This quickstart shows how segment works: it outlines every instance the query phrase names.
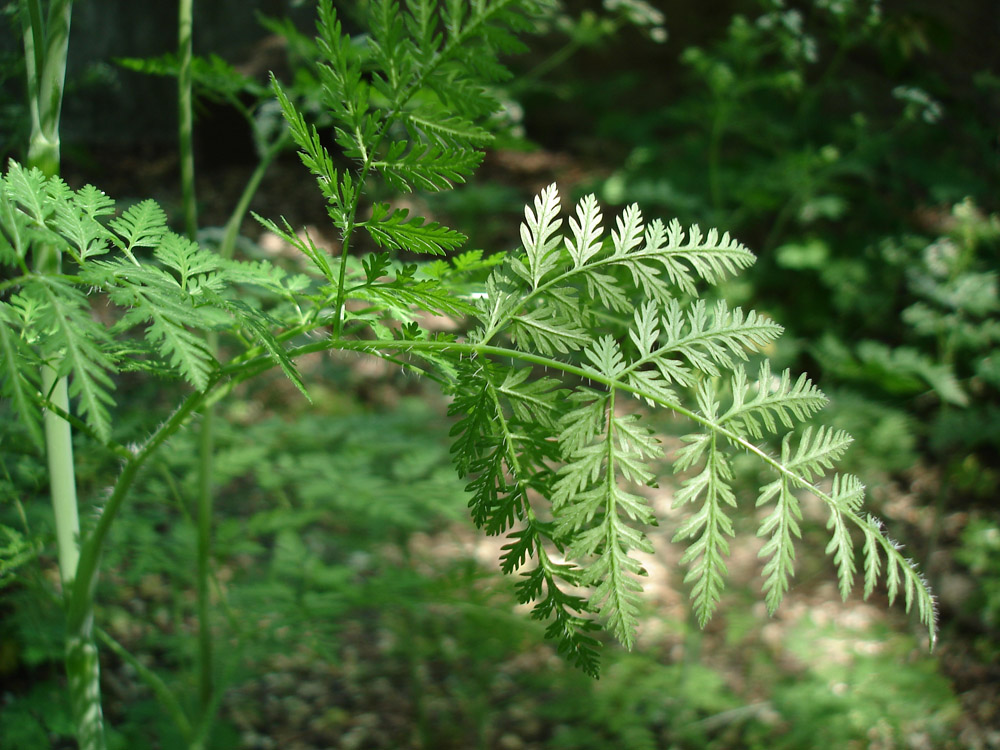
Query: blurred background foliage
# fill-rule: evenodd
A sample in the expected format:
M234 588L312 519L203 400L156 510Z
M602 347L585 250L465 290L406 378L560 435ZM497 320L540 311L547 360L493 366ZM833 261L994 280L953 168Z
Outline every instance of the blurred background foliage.
M524 200L552 179L575 198L592 191L610 207L638 201L647 214L729 230L759 254L755 269L721 289L728 299L766 311L787 329L774 355L780 365L809 371L830 397L833 420L857 437L848 459L869 485L872 508L923 564L942 601L942 643L932 656L899 613L874 602L840 604L823 561L822 518L806 514L802 575L776 619L766 619L748 590L759 587L756 549L733 551L734 578L745 583L703 634L692 627L670 553L651 581L647 618L636 653L609 652L603 679L594 683L561 663L514 606L509 584L494 573L496 550L469 530L463 489L449 465L445 408L419 380L350 358L309 362L310 409L276 380L241 389L227 401L219 437L214 581L221 680L230 685L213 748L627 748L1000 747L1000 299L1000 46L1000 5L982 0L935 3L925 0L724 0L695 4L617 0L570 1L545 21L500 97L499 138L474 182L452 193L410 197L421 209L469 234L472 248L512 248ZM194 695L194 528L190 520L195 442L180 436L153 468L115 531L99 593L109 711L118 747L180 747L176 732L136 670L154 666L180 694ZM323 229L325 212L294 155L285 151L264 83L271 69L310 101L312 3L198 1L199 186L206 244L220 241L222 224L256 163L275 158L250 207L260 214ZM171 71L173 6L104 0L77 4L64 121L66 174L71 183L93 182L118 198L178 205ZM7 748L70 747L68 709L63 703L59 615L47 594L57 578L44 467L0 406L0 734ZM26 131L18 37L14 27L0 46L0 157L21 156ZM123 381L121 435L134 435L168 413L172 385ZM81 441L77 447L82 496L96 514L115 460ZM247 221L240 251L251 256L285 252ZM338 2L349 24L365 6ZM0 6L12 26L14 3Z

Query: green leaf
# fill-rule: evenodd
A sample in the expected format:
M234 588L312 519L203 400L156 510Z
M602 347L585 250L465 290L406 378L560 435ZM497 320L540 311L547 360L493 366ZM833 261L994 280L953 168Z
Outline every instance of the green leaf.
M53 199L54 216L52 220L52 227L62 234L71 246L76 249L75 256L78 261L83 262L89 257L106 253L108 240L114 238L96 218L113 212L114 202L96 188L88 185L76 193L72 199Z
M462 182L472 174L483 158L482 153L471 149L459 149L433 144L409 147L406 142L398 141L391 144L385 156L372 162L372 166L381 172L392 187L407 192L416 189L436 192L450 189L455 182Z
M156 202L152 200L146 200L132 206L120 217L110 222L110 227L121 237L121 241L116 241L116 245L124 252L133 263L138 264L133 254L135 249L140 247L151 248L158 246L162 237L166 234L166 215Z
M863 499L864 488L859 479L851 475L835 475L833 482L833 487L830 494L835 504L829 505L830 515L827 527L831 529L832 535L826 549L826 554L833 554L834 562L838 569L841 596L846 600L853 585L853 578L856 571L854 556L853 542L846 526L846 517L855 514Z
M553 307L539 307L515 318L511 322L511 336L523 349L533 349L543 354L562 353L581 349L591 342L589 334L578 320Z
M373 206L373 217L363 224L375 242L380 246L422 254L443 255L462 246L468 240L465 235L434 222L427 222L421 217L407 220L409 213L407 209L398 209L389 214L390 208L388 204L378 203Z
M799 525L802 515L798 501L791 490L789 479L784 475L762 488L757 503L758 507L776 498L775 508L764 518L757 532L757 536L770 536L758 554L760 558L769 558L763 569L765 602L770 614L775 612L789 586L789 581L794 572L795 553L793 537L801 538L801 531Z
M102 440L110 440L111 422L108 407L114 403L111 394L115 386L109 375L115 368L106 350L111 340L106 330L91 317L87 300L83 293L62 279L52 276L35 276L25 285L24 294L33 298L38 304L39 317L35 334L42 337L41 356L62 377L72 374L69 386L69 396L78 399L80 412Z
M404 124L417 134L430 139L442 147L456 148L464 145L485 146L494 140L493 134L463 117L449 116L440 112L423 112L419 111L406 112L402 117Z
M222 264L221 258L216 254L201 248L195 242L174 233L166 233L156 245L154 257L167 267L178 273L180 288L190 291L194 291L196 277L202 276L218 270Z
M678 528L673 537L674 542L693 539L679 562L690 567L684 582L695 582L691 592L697 619L702 627L707 623L720 600L727 572L724 557L730 552L726 538L735 536L732 522L723 508L727 505L735 507L736 499L731 487L732 471L729 460L720 450L714 437L706 439L707 457L703 470L698 474L685 480L673 503L674 508L701 501L701 508Z
M237 324L249 330L254 338L265 350L271 358L281 369L292 383L307 400L311 400L304 383L293 361L283 346L274 335L269 327L270 321L258 311L241 301L226 301L223 306L235 315Z
M769 362L765 360L761 365L755 387L756 393L752 399L746 400L751 391L743 366L736 366L732 382L733 404L720 420L720 424L734 426L742 433L754 439L760 439L766 431L773 434L777 431L777 421L790 430L796 421L803 422L826 405L827 400L823 393L811 383L803 373L792 385L790 370L782 373L780 380L772 379Z
M591 194L584 197L577 206L576 216L570 218L569 225L573 235L572 239L566 239L566 246L576 268L584 266L588 260L602 250L603 240L603 231L601 226L602 216L596 197Z
M123 262L95 264L93 275L84 274L84 278L100 284L108 291L111 300L128 311L116 324L114 330L120 332L144 323L149 324L144 332L146 341L158 351L173 370L199 391L207 388L211 375L217 364L203 337L189 331L189 326L203 330L220 330L228 321L228 317L209 307L198 307L188 291L181 287L178 281L163 269L146 265L135 267Z
M15 309L0 300L0 394L12 400L15 414L25 426L32 442L39 450L43 449L45 443L42 428L42 418L41 411L33 395L39 387L38 374L38 361L31 349L19 334L21 323Z
M563 239L555 234L563 222L559 217L560 203L557 189L554 183L543 190L534 200L534 208L525 207L525 222L521 224L520 233L522 245L526 253L528 269L532 288L537 288L543 276L556 267L559 261L559 247Z

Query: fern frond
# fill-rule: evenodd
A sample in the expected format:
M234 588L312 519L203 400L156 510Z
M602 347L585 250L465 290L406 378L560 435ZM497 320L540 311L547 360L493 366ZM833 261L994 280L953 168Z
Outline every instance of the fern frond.
M25 283L23 295L36 299L39 313L36 334L39 340L42 358L62 377L72 374L69 386L69 395L78 400L79 408L89 425L102 440L110 439L111 425L108 407L114 403L111 394L114 386L109 373L113 371L113 364L106 353L110 338L106 330L91 317L86 297L80 290L57 276L33 276Z
M661 356L669 352L684 357L694 369L713 377L720 375L722 370L732 370L738 361L748 359L747 352L759 351L778 338L782 331L781 327L753 311L745 313L739 307L731 310L720 299L710 316L703 300L696 301L688 312L683 312L680 304L672 300L666 308L662 322L666 338L660 348Z
M396 279L363 284L348 290L352 299L365 300L385 310L393 318L406 322L414 320L414 310L422 310L429 313L459 319L474 312L474 308L463 300L454 296L447 287L437 280L428 279L416 281L404 274L399 274Z
M802 515L798 500L792 491L791 480L783 475L762 488L757 501L758 508L776 498L775 507L763 520L756 535L770 537L758 553L759 558L769 558L763 567L765 603L771 615L775 612L789 586L789 581L794 573L795 554L793 538L801 538L801 531L799 525Z
M380 171L389 185L404 192L410 192L415 188L432 192L437 192L449 189L456 183L461 183L476 170L483 157L481 152L470 149L460 149L434 144L409 148L409 143L399 141L391 143L385 156L372 162L372 167Z
M220 330L227 326L228 318L212 307L198 307L191 296L172 275L163 269L153 266L136 266L120 261L94 263L81 277L107 290L112 302L127 310L112 330L117 333L127 331L137 325L146 324L145 337L175 371L197 389L202 390L207 387L210 375L217 365L204 340L187 329L193 327L208 330ZM183 247L187 241L179 238L173 244L177 248Z
M673 503L674 508L701 501L701 508L678 527L673 538L673 542L694 539L681 558L680 563L690 567L684 579L686 583L695 582L691 592L697 618L701 627L706 624L720 600L727 572L724 558L730 551L725 537L734 537L734 528L724 506L736 507L736 499L731 487L732 471L729 459L720 449L716 438L713 434L706 439L701 447L707 454L705 465L700 473L685 480Z
M531 367L511 368L505 376L503 381L497 388L498 393L509 400L515 418L524 424L535 424L555 430L558 413L557 401L560 394L559 381L552 378L544 378L529 379L532 373Z
M581 349L590 343L590 336L579 320L553 307L545 306L527 312L511 321L511 337L524 349L533 349L543 354L562 353Z
M53 200L54 215L52 221L52 227L62 234L72 248L70 251L78 262L83 262L89 257L106 253L109 239L114 241L113 237L96 218L113 212L114 202L103 193L89 184L76 193L71 199Z
M305 117L296 108L277 80L272 75L271 84L292 137L299 149L299 156L304 165L315 176L321 192L336 215L333 217L337 226L343 229L348 222L342 206L350 204L350 200L344 200L346 191L329 151L323 144L317 127L306 124ZM336 101L336 95L326 98Z
M19 205L21 209L32 221L37 226L44 226L48 218L54 209L50 198L49 187L51 183L39 169L33 168L27 170L15 161L10 160L4 182L7 194L12 201Z
M30 346L29 347L20 334L22 323L14 307L0 300L0 394L12 401L15 414L24 425L32 442L41 450L44 445L41 411L33 395L39 387L38 374L39 365Z
M622 643L629 647L633 643L638 614L638 593L642 589L635 576L642 574L641 565L629 554L631 550L653 551L645 535L628 522L646 526L655 520L646 499L629 492L621 485L625 482L648 482L652 477L646 462L657 453L656 443L647 429L639 425L633 416L615 416L612 396L598 396L589 403L583 401L586 395L581 392L576 400L584 402L564 416L559 445L566 462L558 471L551 497L557 537L572 540L567 549L574 559L586 561L581 580L594 588L590 603ZM614 362L617 356L606 348L593 354L599 359Z
M459 362L454 400L448 412L459 419L452 430L455 461L460 474L470 477L472 519L490 535L509 531L500 560L503 572L512 573L534 559L535 566L523 574L516 587L519 602L535 602L531 617L550 621L545 635L557 641L559 652L590 674L598 674L597 642L590 634L598 625L583 615L591 610L585 598L562 591L560 581L576 587L581 583L579 568L570 563L556 563L550 558L542 539L554 540L556 533L551 524L538 521L526 497L529 488L547 495L552 476L549 464L558 457L553 446L544 440L544 426L551 423L562 404L548 379L531 380L528 368L508 372L501 378L487 362L475 360ZM501 398L514 392L512 413L508 415L501 407ZM538 432L538 414L542 414L542 432Z
M391 212L388 204L378 203L373 206L373 216L363 224L374 241L380 246L422 254L443 255L462 246L467 239L465 235L434 222L425 222L423 218L408 219L409 212L403 208Z
M861 523L863 530L872 536L882 550L886 557L885 573L887 592L890 603L894 603L899 594L901 579L904 591L905 610L909 613L915 604L920 621L927 627L932 648L936 640L937 604L925 579L919 572L915 563L902 555L898 544L887 536L880 521L869 514Z
M787 435L782 446L781 462L785 468L800 475L806 482L819 477L827 470L833 468L835 462L841 459L853 441L852 437L845 431L822 426L814 430L810 425L802 431L797 449L793 455L791 449L791 434Z
M279 343L271 329L277 322L241 300L226 300L218 297L215 301L218 306L223 308L233 315L236 325L249 331L252 339L261 345L273 362L277 365L296 388L311 403L310 396L294 362L284 347Z
M109 226L120 236L121 240L112 239L116 244L134 264L139 265L132 252L138 247L152 248L157 246L160 240L166 233L166 215L156 202L151 200L146 200L131 207L120 217L112 221Z
M283 224L281 228L275 223L253 212L252 217L266 228L298 250L311 261L313 265L328 282L335 283L335 277L330 263L325 252L316 247L307 233L305 233L305 239L296 234L286 220L282 219Z
M216 254L201 248L194 242L174 233L166 233L157 244L153 256L164 265L177 273L180 288L187 291L194 291L194 283L197 279L218 270L222 264L222 259Z
M369 16L371 24L370 33L372 58L376 64L376 73L374 77L374 87L382 93L388 101L393 101L398 97L400 90L412 76L413 67L417 64L411 50L411 44L405 33L403 18L396 0L374 0Z
M555 382L539 386L546 408L534 411L559 424L555 474L551 463L535 461L535 480L519 470L518 486L528 482L550 501L554 527L549 538L579 563L578 581L591 589L590 606L626 645L632 642L640 570L629 552L648 547L641 526L655 521L644 501L625 485L652 483L655 477L647 463L657 449L638 417L619 414L613 406L627 392L654 406L670 408L694 421L700 431L687 436L674 458L674 472L689 472L675 498L675 507L696 507L675 531L674 541L688 543L683 559L698 621L704 624L719 603L725 582L729 540L735 532L729 509L736 506L731 460L734 451L744 450L759 457L773 476L758 492L757 506L773 505L761 522L764 598L770 612L778 606L794 574L795 540L801 536L801 509L796 493L808 488L830 507L831 553L845 595L857 568L850 526L860 526L866 535L866 592L880 573L879 545L889 560L883 538L858 515L863 489L854 477L834 477L832 495L812 484L839 460L851 442L848 433L823 427L792 431L826 404L822 392L805 377L773 376L767 363L761 366L756 383L750 383L742 362L772 343L783 329L758 313L697 300L685 305L670 289L696 293L695 278L711 283L752 263L753 255L731 237L692 228L686 236L677 223L644 225L637 207L625 209L607 240L602 235L600 211L592 197L580 201L563 237L557 191L549 186L528 205L521 229L522 251L493 271L475 309L482 325L469 336L473 348L495 349L592 380L599 388L573 384L572 391L554 402L547 399L560 388ZM925 612L933 612L929 595L905 560L885 566L890 595L901 589ZM634 309L626 344L594 329L599 304L612 311ZM532 535L518 531L511 539L504 567L508 571L545 547ZM531 382L522 370L495 393L511 404ZM779 458L750 442L786 429ZM723 408L714 381L728 374L732 400ZM501 479L511 467L494 465L489 485L502 497ZM695 387L695 408L688 407L673 386ZM516 450L525 452L530 434L522 427ZM514 349L497 348L490 342L508 336ZM512 407L522 421L530 413L526 408ZM493 509L495 495L484 506Z
M415 137L425 139L447 148L459 148L469 144L479 147L485 146L494 140L493 134L466 118L452 116L436 117L437 111L417 111L408 111L400 116L402 121Z
M563 221L559 218L560 203L556 185L552 184L541 192L534 200L533 210L525 207L525 221L521 226L521 242L526 254L528 278L532 288L537 288L542 277L558 265L559 259L557 249L561 243L562 238L555 235Z
M834 563L837 567L841 594L845 601L851 590L856 569L854 558L853 542L846 526L846 517L855 517L864 497L864 488L860 480L852 475L834 475L833 486L830 495L834 503L829 506L830 516L827 527L832 531L832 537L826 548L827 554L833 554Z
M772 382L770 364L766 359L760 366L756 387L756 395L747 401L751 388L747 381L745 369L741 366L735 367L732 382L733 404L720 420L723 425L731 425L740 432L756 440L762 438L765 431L774 434L777 430L777 421L790 430L797 422L803 422L827 404L827 398L803 373L792 385L790 371L784 371L777 382Z

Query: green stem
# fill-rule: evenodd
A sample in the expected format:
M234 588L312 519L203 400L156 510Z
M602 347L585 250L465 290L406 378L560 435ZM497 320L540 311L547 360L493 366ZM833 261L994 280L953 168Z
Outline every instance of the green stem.
M76 578L69 593L68 621L75 628L87 617L90 605L90 592L95 584L99 560L105 539L132 486L139 471L145 463L165 441L179 430L183 425L202 405L206 396L218 383L218 377L211 381L205 391L194 393L187 397L166 422L160 425L147 441L135 451L132 458L126 462L92 532L83 540Z
M213 647L210 612L210 592L212 532L215 413L210 405L204 412L200 427L199 462L197 504L197 606L199 626L198 649L199 657L198 684L199 716L204 717L213 701L214 687ZM217 336L213 335L209 344L214 352L218 348Z
M179 702L161 678L138 659L108 633L99 627L95 629L97 638L123 661L131 666L152 691L160 702L171 716L184 738L188 741L193 733L190 723Z
M708 160L709 185L713 210L718 215L722 207L722 191L720 170L721 152L721 145L728 115L728 107L721 99L717 98L710 133Z
M214 413L210 406L205 411L200 427L198 482L196 501L197 616L199 625L198 642L198 709L199 724L210 723L210 709L215 691L214 678L214 660L209 593L213 503L212 489L214 430ZM179 143L183 209L186 234L190 240L196 241L198 222L195 189L195 173L193 139L193 81L192 68L193 46L193 0L180 0L178 22L178 52L179 64L178 77ZM218 336L213 331L208 338L208 348L213 352L218 350ZM191 740L188 745L196 748L201 743ZM235 244L235 235L229 240Z
M73 0L52 0L44 22L40 0L22 0L21 6L31 129L27 166L40 169L47 176L58 175L60 166L60 147L59 128ZM65 641L65 661L77 742L81 750L103 750L105 744L100 685L99 659L93 635L93 586L87 585L85 597L76 603L78 617L71 619L68 613ZM44 423L51 493L64 595L68 602L75 599L81 555L79 544L80 530L70 423L53 410L45 410ZM63 412L69 412L67 378L60 378L54 368L43 366L41 375L43 390L53 405ZM58 250L50 246L40 246L35 250L34 269L41 274L60 273L61 259Z
M241 225L248 211L250 202L256 193L266 172L276 157L287 147L291 140L290 132L286 129L266 150L243 190L238 201L227 222L222 242L219 249L219 254L226 259L231 259L234 254L236 241L239 235Z
M122 459L128 460L132 455L131 451L124 446L112 440L104 441L92 427L82 420L72 414L65 408L46 397L40 395L38 402L44 410L52 413L69 424L72 428L76 429Z
M193 130L192 97L192 37L193 31L192 10L193 0L179 0L179 61L178 84L179 130L179 144L183 208L186 234L193 240L197 231L197 219L194 176L194 161L192 135Z
M22 0L21 4L30 115L32 127L27 161L29 166L40 168L48 177L59 173L60 154L59 128L72 7L72 0L52 0L47 19L43 22L41 0Z
M62 419L55 410L45 409L44 422L52 503L56 522L56 532L61 578L65 586L71 584L76 575L79 553L78 542L80 531L75 481L71 430L68 422ZM55 371L46 366L42 371L42 385L45 392L51 392L50 402L58 409L69 411L68 395L65 378L57 379Z

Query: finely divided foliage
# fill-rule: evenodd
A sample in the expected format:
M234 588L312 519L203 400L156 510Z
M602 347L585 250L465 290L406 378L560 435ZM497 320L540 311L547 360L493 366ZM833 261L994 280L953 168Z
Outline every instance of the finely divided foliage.
M0 284L0 385L35 441L41 443L41 410L51 406L35 374L42 361L71 376L71 392L90 435L109 444L114 374L132 368L182 378L204 396L278 365L304 390L292 359L305 351L360 351L383 357L439 380L450 396L454 462L469 482L471 517L486 533L507 536L499 566L507 573L520 572L516 591L567 657L592 675L598 670L596 629L603 623L626 647L635 644L643 570L636 554L654 551L644 529L658 521L641 488L654 484L663 448L646 421L649 409L663 409L685 419L692 429L671 459L681 481L673 503L688 512L676 529L698 620L704 625L720 601L739 497L731 462L740 452L756 456L768 477L758 491L764 600L773 612L790 585L802 520L800 494L812 493L829 511L829 547L845 597L861 567L866 597L883 576L892 600L901 592L934 636L934 602L923 580L874 518L862 512L863 486L853 475L826 475L851 443L847 433L822 427L793 428L815 416L826 398L805 376L773 375L765 360L752 379L746 369L782 332L767 316L700 298L704 287L739 273L755 260L749 250L727 234L645 220L638 206L628 206L607 229L596 198L585 196L565 221L556 185L548 186L526 207L519 250L487 260L474 251L424 264L397 262L394 252L450 256L466 241L459 232L379 201L362 209L363 191L376 176L398 190L442 190L472 173L490 136L484 118L497 108L489 86L507 75L496 54L521 48L513 33L527 28L543 3L523 0L372 1L370 34L353 39L345 34L330 2L320 2L317 74L333 126L336 155L275 80L273 87L304 165L315 175L342 243L335 258L286 224L260 220L302 252L311 265L311 279L290 276L268 264L227 262L165 229L165 216L152 202L139 203L113 219L114 202L92 187L77 191L12 163L0 184L0 263L15 274ZM59 276L29 271L28 249L39 244L57 246L74 265ZM228 334L240 353L227 363L217 362L203 335L210 330ZM423 330L421 311L466 322L465 336ZM91 313L96 293L125 311L107 326ZM236 290L241 284L256 285L275 303L266 310L249 305ZM487 281L475 288L469 272L489 270Z
M184 379L197 390L208 390L218 379L218 365L204 341L206 331L227 331L261 344L297 383L301 383L294 366L272 334L273 325L264 313L240 302L234 282L253 284L274 291L274 274L251 264L229 263L166 229L164 212L151 201L139 203L105 225L97 219L114 213L114 202L91 186L73 192L57 177L49 178L12 162L0 182L0 262L21 274L0 284L0 318L4 322L0 343L3 353L2 394L12 398L33 439L41 445L40 415L49 395L38 391L37 368L47 362L62 376L70 375L70 391L88 428L104 444L111 439L112 374L131 368ZM74 261L76 268L61 275L30 272L27 249L41 245L54 246ZM97 292L126 312L106 327L92 313L92 299ZM140 247L152 251L152 257L140 263L135 253ZM139 327L143 337L124 336Z
M759 491L757 505L766 509L757 534L767 539L762 549L765 600L771 612L778 606L793 574L801 514L797 492L808 490L827 505L830 515L830 546L845 597L850 591L857 563L850 529L864 536L865 593L870 593L884 561L891 599L904 581L908 608L914 603L933 636L935 606L924 582L872 517L859 513L864 488L853 475L821 479L851 443L844 431L806 427L799 436L790 430L823 407L826 398L806 377L773 376L765 359L752 382L741 362L779 337L780 327L755 312L685 300L698 279L712 283L751 264L753 255L731 237L652 222L647 228L636 205L625 209L606 240L594 197L581 199L564 237L556 188L550 185L527 209L521 232L523 253L512 255L489 279L470 340L478 345L512 343L511 358L525 363L502 369L477 354L466 364L452 411L461 418L455 429L459 469L476 477L470 486L474 518L491 533L510 533L502 563L506 571L529 566L518 589L524 601L543 598L535 613L552 618L562 648L587 670L594 668L587 613L595 612L627 647L634 642L642 568L633 553L652 551L642 528L656 522L650 506L635 489L656 480L651 462L662 454L639 409L625 406L636 399L687 417L696 428L674 457L674 470L684 477L673 504L694 509L674 531L674 541L688 544L683 557L699 623L704 624L720 602L737 499L731 464L735 453L750 451L773 477ZM604 307L610 313L633 309L626 341L600 333L598 313ZM780 456L773 456L756 441L784 432ZM570 376L561 381L539 376L538 366ZM591 590L588 598L579 597L581 587ZM464 390L474 382L475 399ZM555 593L562 586L574 595Z

